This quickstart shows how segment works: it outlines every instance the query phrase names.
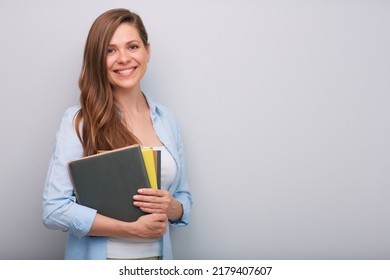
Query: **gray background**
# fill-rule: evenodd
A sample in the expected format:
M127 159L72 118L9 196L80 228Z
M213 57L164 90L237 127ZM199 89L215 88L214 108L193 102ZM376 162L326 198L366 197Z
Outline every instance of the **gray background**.
M159 1L43 1L0 0L1 63L0 72L1 108L0 112L1 142L0 178L1 194L0 259L62 259L66 234L44 228L41 221L41 195L56 132L64 109L78 101L77 82L87 33L94 19L109 8L126 7L140 14L149 32L152 49L152 58L142 87L152 98L172 108L180 119L183 129L190 183L195 203L190 226L173 232L175 258L182 259L390 259L389 195L390 177L390 51L390 1L381 0L353 1L286 0L188 1L171 0Z

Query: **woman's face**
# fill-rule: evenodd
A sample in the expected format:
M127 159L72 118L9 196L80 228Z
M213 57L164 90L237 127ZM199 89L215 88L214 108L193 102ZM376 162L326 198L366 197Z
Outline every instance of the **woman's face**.
M107 51L107 70L109 82L113 86L114 90L132 89L140 87L140 82L146 71L150 53L150 46L144 46L136 28L130 24L124 23L117 28L110 41Z

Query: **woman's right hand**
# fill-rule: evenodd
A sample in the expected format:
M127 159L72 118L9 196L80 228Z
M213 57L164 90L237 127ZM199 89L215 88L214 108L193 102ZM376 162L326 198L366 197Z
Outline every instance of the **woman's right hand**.
M137 236L144 238L156 238L160 237L166 232L167 228L166 229L167 225L168 218L166 214L159 214L155 213L157 214L149 214L141 216L136 222L136 232Z

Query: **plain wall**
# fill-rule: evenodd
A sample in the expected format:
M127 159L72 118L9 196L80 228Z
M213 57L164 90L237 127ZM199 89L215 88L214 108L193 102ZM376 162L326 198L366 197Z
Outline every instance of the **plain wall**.
M168 106L175 111L182 125L186 152L188 176L194 200L190 226L172 231L175 257L179 259L390 259L390 253L390 109L390 2L385 0L347 1L294 0L184 1L177 0L121 1L43 1L0 0L1 63L0 72L1 107L0 112L1 141L0 180L1 193L0 214L0 259L62 259L66 233L46 229L41 222L41 197L49 160L54 147L54 139L64 110L78 101L78 78L86 35L94 19L110 8L125 7L140 14L148 30L152 49L152 56L142 89L155 100Z

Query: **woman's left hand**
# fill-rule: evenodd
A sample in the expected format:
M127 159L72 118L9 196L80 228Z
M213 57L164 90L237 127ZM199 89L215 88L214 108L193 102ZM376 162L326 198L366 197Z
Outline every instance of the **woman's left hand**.
M138 190L138 194L134 196L134 205L140 207L141 210L147 213L159 213L166 214L169 220L174 221L181 219L183 209L181 203L177 200L173 198L169 191L163 190L147 188L143 188Z

